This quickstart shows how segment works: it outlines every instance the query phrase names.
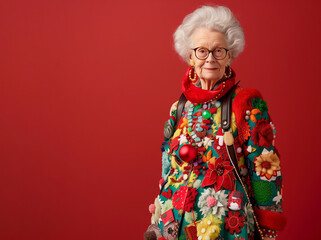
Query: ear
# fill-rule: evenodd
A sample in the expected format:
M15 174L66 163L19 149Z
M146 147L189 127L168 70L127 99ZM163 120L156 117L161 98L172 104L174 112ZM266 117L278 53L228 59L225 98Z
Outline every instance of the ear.
M195 61L194 60L195 58L193 56L193 52L191 51L189 55L189 65L191 66L195 66Z
M232 60L232 55L231 51L228 51L227 55L229 66L231 64Z
M193 53L194 52L190 51L189 56L189 61L193 60Z

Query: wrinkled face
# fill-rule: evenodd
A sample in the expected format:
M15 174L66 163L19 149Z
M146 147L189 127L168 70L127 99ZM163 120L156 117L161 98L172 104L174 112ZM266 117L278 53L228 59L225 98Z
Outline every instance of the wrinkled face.
M227 64L231 62L231 54L228 50L226 57L221 60L216 60L211 52L206 59L202 60L198 59L195 55L194 49L190 51L190 60L193 60L195 64L195 70L198 76L203 80L208 81L212 81L215 83L223 77ZM199 47L203 47L212 50L219 47L227 49L227 46L224 35L223 33L205 28L202 28L195 30L192 36L192 49Z

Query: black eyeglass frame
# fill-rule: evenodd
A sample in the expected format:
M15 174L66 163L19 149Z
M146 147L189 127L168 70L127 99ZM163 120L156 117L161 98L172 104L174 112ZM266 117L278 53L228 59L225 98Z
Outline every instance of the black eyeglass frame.
M219 47L215 48L212 50L210 50L204 47L198 47L191 50L194 50L195 57L199 59L199 60L203 60L207 59L211 52L213 56L216 60L222 60L226 58L227 54L227 52L230 50L225 48ZM201 58L197 57L196 50L200 48L206 49L208 50L208 54L205 58ZM219 58L219 59L215 57L214 52L214 51L218 49L223 49L225 50L225 54L224 58Z

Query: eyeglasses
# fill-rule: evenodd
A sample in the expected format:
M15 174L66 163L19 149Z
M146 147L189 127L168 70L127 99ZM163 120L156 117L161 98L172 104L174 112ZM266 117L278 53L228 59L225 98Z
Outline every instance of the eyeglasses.
M229 50L225 48L215 48L214 50L210 50L206 48L202 47L198 47L193 49L195 53L195 55L198 59L203 60L207 59L207 58L211 52L213 56L216 60L221 60L225 58Z

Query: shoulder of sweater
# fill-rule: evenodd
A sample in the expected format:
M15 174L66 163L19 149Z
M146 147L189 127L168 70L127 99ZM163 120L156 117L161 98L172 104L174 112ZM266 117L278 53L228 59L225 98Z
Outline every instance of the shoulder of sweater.
M240 86L238 86L235 91L236 96L234 98L232 104L232 109L236 116L242 116L245 114L246 110L251 110L252 108L252 99L257 98L263 99L262 95L261 94L257 89L253 88L243 88Z
M234 102L241 104L243 104L252 99L257 97L263 99L262 95L261 94L257 89L253 88L243 88L242 86L238 86L235 91L236 96L235 97L233 101Z
M232 104L232 112L234 112L235 116L236 123L238 127L240 139L243 142L247 139L248 135L248 128L245 117L248 110L252 110L253 108L252 103L252 99L257 98L261 98L262 100L262 96L258 90L253 88L243 88L240 86L238 86L235 91L236 96L234 98Z

